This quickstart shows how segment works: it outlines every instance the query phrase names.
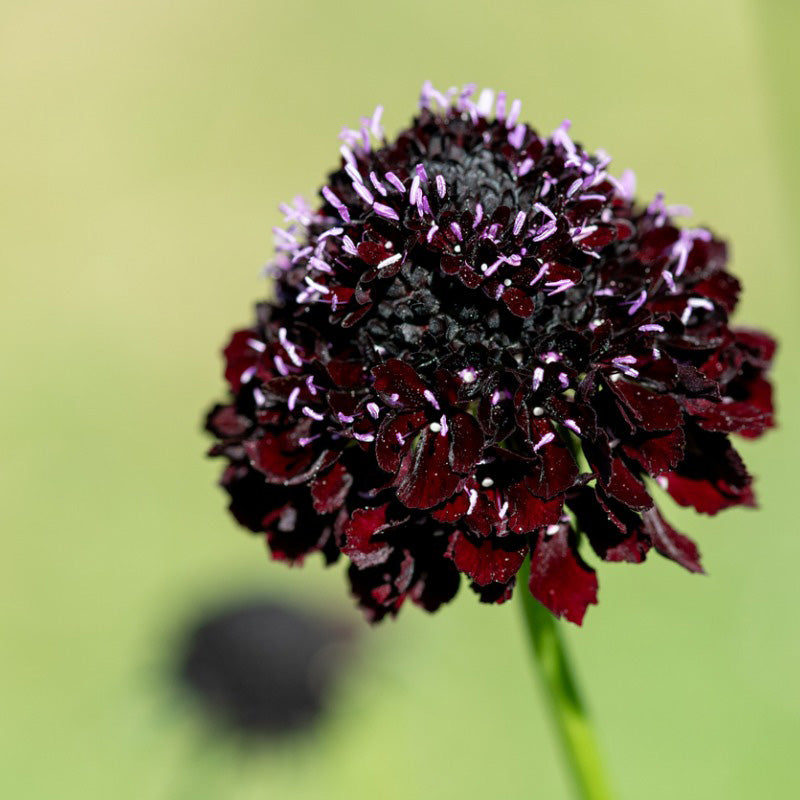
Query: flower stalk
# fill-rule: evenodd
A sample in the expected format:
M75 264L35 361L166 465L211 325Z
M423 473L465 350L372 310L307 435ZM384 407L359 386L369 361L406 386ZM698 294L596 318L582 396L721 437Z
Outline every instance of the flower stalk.
M515 594L519 597L524 616L525 628L535 666L560 739L577 800L612 800L613 795L608 782L597 742L562 640L558 621L530 592L520 591ZM519 576L523 586L528 582L531 561L527 558Z

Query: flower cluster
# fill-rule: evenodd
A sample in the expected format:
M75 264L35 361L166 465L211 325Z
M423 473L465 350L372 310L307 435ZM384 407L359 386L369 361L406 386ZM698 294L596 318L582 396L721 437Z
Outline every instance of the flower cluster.
M343 130L340 168L331 174L316 208L299 201L283 208L289 225L276 231L277 257L271 267L278 299L259 304L253 326L235 333L225 352L231 400L211 410L207 427L218 440L210 453L228 460L221 481L238 522L265 535L273 557L295 563L317 550L330 562L346 556L352 590L372 621L397 612L407 597L431 612L455 596L462 573L483 602L506 601L525 557L531 556L530 592L554 613L578 624L597 596L597 576L578 551L583 537L601 560L642 562L651 548L694 572L702 571L696 545L666 522L653 502L650 478L680 503L711 515L730 506L754 504L751 479L727 434L756 437L772 424L771 388L765 377L775 346L767 334L728 327L741 286L726 270L726 245L705 228L679 227L674 218L687 213L657 198L644 208L633 202L633 175L611 176L605 153L589 154L570 138L568 121L546 138L519 121L520 103L471 86L442 93L425 84L417 118L390 143L382 132L380 108L356 130Z

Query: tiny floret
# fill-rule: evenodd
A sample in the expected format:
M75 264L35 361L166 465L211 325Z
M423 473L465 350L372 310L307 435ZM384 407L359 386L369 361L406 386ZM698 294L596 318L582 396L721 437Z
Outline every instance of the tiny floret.
M442 92L425 83L416 119L393 139L385 137L380 108L356 130L343 130L340 161L315 202L282 206L287 226L276 230L276 253L269 270L277 299L258 303L253 324L235 333L224 351L230 397L208 414L207 427L216 440L210 454L225 460L221 484L230 497L230 511L240 524L265 538L273 558L295 564L317 551L329 564L344 556L352 592L371 621L396 614L406 599L432 612L455 595L463 576L482 602L501 603L510 597L524 559L531 559L529 591L553 613L579 624L597 597L597 575L586 559L641 563L652 550L694 572L703 572L697 546L663 519L654 499L661 491L704 514L755 504L751 478L729 437L757 437L774 424L768 371L776 345L767 334L730 325L741 285L726 269L726 244L708 229L678 225L687 208L635 201L632 172L613 177L605 153L591 154L572 138L568 121L547 137L520 121L521 103L473 86Z

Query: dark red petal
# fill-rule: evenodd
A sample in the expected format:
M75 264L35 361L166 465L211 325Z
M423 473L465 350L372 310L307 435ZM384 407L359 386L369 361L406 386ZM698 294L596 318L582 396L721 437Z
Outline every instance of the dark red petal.
M771 383L763 377L757 377L743 384L739 384L744 391L745 395L744 399L746 403L758 409L768 415L770 421L769 426L771 427L773 423L772 413L774 410L773 395L773 391Z
M363 569L383 563L388 559L392 552L392 547L385 541L374 541L374 535L392 527L395 523L387 521L386 514L388 503L378 507L355 510L344 527L344 543L341 548L343 553L348 556L359 569Z
M647 389L640 385L633 384L623 380L609 381L608 385L621 401L625 408L631 412L643 430L652 432L673 430L682 424L682 416L680 406L674 398L668 395L658 394Z
M347 314L342 320L341 325L344 328L348 328L352 327L372 309L372 303L368 303L356 309Z
M724 434L707 432L696 428L687 428L687 446L685 459L674 471L668 472L659 478L659 482L666 480L666 487L673 498L681 505L690 505L702 513L714 514L725 508L738 505L753 506L755 502L751 487L752 479L748 473L741 458Z
M656 476L675 467L682 459L684 454L685 436L681 427L664 435L642 437L637 441L624 444L623 449L625 454L639 462L651 476Z
M533 495L527 488L527 479L523 479L507 489L507 497L509 505L509 528L518 533L525 533L533 531L538 528L558 522L563 506L564 496L560 494L549 500L544 500Z
M449 436L425 427L410 451L405 455L398 474L397 497L409 508L430 508L447 500L455 491L460 480L459 475L453 471L449 461L451 446Z
M490 536L503 522L499 516L497 492L493 489L488 490L480 489L477 493L477 497L472 512L463 518L463 522L469 530L481 536Z
M483 276L467 265L464 265L459 271L459 277L462 283L469 289L474 289L478 287L483 280Z
M653 501L644 485L626 465L622 459L612 457L610 463L611 474L607 481L600 478L601 483L608 494L633 509L640 510L649 508L653 505Z
M621 219L614 220L616 232L616 236L619 241L623 241L629 239L636 234L635 228L632 223L627 220Z
M466 574L482 587L492 583L506 583L519 571L527 552L527 545L524 540L516 537L507 537L503 539L485 538L476 543L461 532L455 532L452 537L448 554L460 571Z
M579 471L577 464L567 448L558 439L540 449L540 465L532 465L531 480L526 481L526 487L534 494L545 499L549 499L565 491L573 485L578 477Z
M454 522L466 514L469 507L469 500L466 492L458 492L439 508L431 512L432 517L438 521L445 522Z
M673 246L678 239L680 234L677 228L665 224L664 226L653 228L642 236L639 246L638 258L644 264L650 264L665 256L665 251Z
M741 505L751 507L755 505L755 499L749 486L733 491L723 483L701 478L697 479L684 476L674 472L668 472L663 475L667 482L667 490L672 498L680 505L692 507L699 512L713 515L727 508Z
M316 477L310 487L314 509L319 513L332 513L342 507L353 482L353 478L341 463L337 462L329 471Z
M515 315L522 318L527 318L534 312L534 304L532 299L524 292L517 288L513 287L506 290L502 295L502 299L510 311Z
M542 532L539 536L531 557L531 569L529 588L533 596L554 614L580 626L588 606L597 603L598 584L595 571L582 560L577 550L575 534L567 523L562 523L550 534Z
M738 280L728 273L721 271L714 274L705 280L693 286L692 290L698 294L714 301L729 313L733 311L737 304L741 286Z
M744 402L714 402L701 398L688 398L684 403L685 410L694 416L698 424L705 430L727 433L740 432L748 432L752 435L760 435L771 421L771 416Z
M652 508L642 514L644 529L656 550L663 555L679 564L691 572L705 573L700 563L700 554L694 542L690 539L674 530L664 519L656 508Z
M370 266L375 266L385 259L390 255L382 244L370 241L366 241L359 244L357 249L359 257Z
M610 498L600 496L589 487L583 487L576 493L571 495L568 504L575 514L578 528L586 534L595 553L605 561L618 562L641 563L650 549L650 541L643 534L641 517L621 504L614 504Z
M427 422L425 414L421 412L410 412L412 413L392 414L388 415L381 423L376 439L376 458L381 469L391 473L396 473L399 468L404 456L411 447L414 436Z
M746 329L735 329L733 332L737 345L749 352L753 362L764 369L768 367L773 360L777 345L775 339L762 331Z
M511 599L516 581L513 577L507 584L497 583L490 583L485 586L481 586L475 582L471 583L470 588L478 595L480 603L493 604L502 604Z
M423 566L418 565L418 577L409 590L408 594L412 601L428 611L435 611L443 604L449 602L457 593L460 583L460 573L451 560L440 555Z
M339 359L331 359L325 366L328 373L335 385L345 390L363 385L365 378L365 372L363 363L359 361L354 361Z
M260 343L260 338L254 330L248 329L235 332L223 352L226 364L225 369L225 378L234 393L239 391L242 385L242 377L247 375L248 371L258 363L261 351L253 347L249 344L257 339Z
M579 473L578 467L574 459L555 430L551 422L543 417L536 417L523 405L518 411L519 424L528 445L534 457L530 464L526 487L530 492L545 499L549 499L565 491L573 485ZM545 438L550 439L546 444L540 444Z
M219 483L226 491L230 498L229 509L238 523L253 532L261 532L265 530L264 519L277 508L282 509L286 504L286 497L275 496L275 487L267 483L263 475L246 464L230 464L224 471Z
M690 249L684 276L689 277L699 277L708 276L724 268L727 260L727 247L725 243L718 240L706 241L695 239Z
M413 367L406 363L397 359L391 359L373 368L372 373L375 379L374 388L389 405L399 404L408 407L418 407L423 405L426 401L424 394L426 387Z
M484 445L484 439L480 428L475 420L471 415L464 413L457 413L448 419L448 433L451 443L450 462L454 470L463 475L469 473L479 461L483 453Z
M331 535L331 525L313 524L306 520L299 524L297 509L289 504L266 517L264 523L267 544L272 558L278 561L284 561L297 565L302 564L307 555L320 550L326 551ZM335 558L331 559L326 554L326 559L330 564Z
M251 424L247 418L238 414L234 405L216 405L207 416L206 429L220 439L232 439L244 436Z
M251 463L271 481L281 483L296 482L305 478L313 471L312 467L315 463L315 454L311 447L299 445L298 438L308 434L309 425L301 423L295 428L284 430L278 433L266 432L258 439L245 442L244 446Z
M617 229L609 225L598 225L597 230L587 236L580 239L579 244L582 248L591 248L595 249L603 247L614 241L617 237Z
M319 402L311 392L304 377L297 375L274 377L263 385L263 393L271 400L287 401L294 392L295 400L298 406L307 405L315 405Z

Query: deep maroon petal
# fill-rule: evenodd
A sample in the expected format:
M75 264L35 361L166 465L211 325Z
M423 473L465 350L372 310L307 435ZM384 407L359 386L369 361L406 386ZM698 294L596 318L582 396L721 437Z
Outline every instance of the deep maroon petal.
M453 599L457 592L460 584L460 573L452 561L441 556L429 560L426 564L420 566L418 570L418 576L409 591L409 595L413 602L428 611L435 611L442 605Z
M448 554L459 570L467 575L478 585L483 586L493 583L506 583L519 571L527 552L527 544L523 537L485 538L475 542L464 533L456 532L452 537Z
M220 439L237 439L243 436L251 426L247 418L239 414L233 405L218 405L214 406L207 416L206 429Z
M596 604L598 584L595 572L581 558L577 550L574 533L566 522L557 526L553 526L540 534L531 557L531 570L529 588L534 597L558 617L563 617L580 626L589 604Z
M644 561L651 544L649 539L644 533L641 517L622 504L616 504L609 498L600 496L589 487L582 487L579 491L570 495L569 506L575 515L578 529L585 533L595 553L605 561L637 563Z
M426 418L424 412L411 412L400 414L390 414L383 419L376 438L376 456L378 464L383 470L393 473L398 470L405 454L410 450L415 435L426 423Z
M453 495L461 478L450 465L451 445L450 438L441 431L434 431L427 427L422 430L413 448L405 455L398 474L397 487L397 497L409 508L428 509L443 502Z
M672 498L680 505L692 507L699 512L713 515L726 508L738 506L755 506L755 499L749 486L734 489L721 480L695 479L673 472L664 473L667 490Z
M526 318L531 316L534 310L534 305L533 301L527 294L516 288L511 288L503 293L502 297L503 301L511 312L515 315L522 318Z
M681 565L691 572L703 573L704 571L700 563L700 553L692 540L677 532L665 521L656 508L652 508L642 513L644 529L656 550L661 554Z
M354 388L363 384L365 377L364 363L358 360L332 359L325 366L330 377L336 386L346 389Z
M296 507L287 505L267 516L264 521L267 532L267 542L272 558L278 561L285 561L292 564L301 564L307 555L317 551L327 551L327 545L331 538L332 531L329 524L322 524L319 519L315 520L308 519L304 514L302 521ZM332 563L336 556L330 557L326 553L326 561Z
M682 505L691 506L702 513L714 514L725 508L738 505L753 506L755 502L751 487L752 479L745 467L740 456L732 446L725 435L695 429L690 432L685 459L675 470L664 474L660 479L676 502Z
M484 449L484 439L479 426L473 417L464 413L458 413L449 419L448 423L449 427L450 449L449 461L453 469L463 475L469 473L475 466L481 457Z
M470 493L472 498L470 503L471 509L463 519L464 525L472 532L481 536L489 536L493 533L499 533L497 529L503 521L499 516L498 497L497 492L491 489L485 490L479 490L471 489Z
M399 404L403 406L412 408L422 406L425 402L424 392L427 388L414 368L408 364L397 359L391 359L371 370L375 379L374 388L389 405Z
M315 478L310 487L312 496L314 509L319 513L331 513L341 508L353 483L353 478L341 463L337 462L331 469Z
M631 508L638 510L649 508L653 505L653 501L646 489L643 482L630 470L621 458L611 457L610 462L610 474L607 481L601 478L601 482L606 492L613 497Z
M510 487L507 492L509 507L509 528L518 533L526 533L548 525L555 524L559 520L563 506L564 495L557 495L547 501L535 496L527 487L527 479L523 479Z
M655 393L639 385L635 385L626 381L613 381L608 384L621 401L625 409L631 413L643 430L651 432L673 430L681 424L682 416L679 404L672 396Z
M308 434L310 425L304 424L298 429L291 429L277 433L266 432L259 440L245 442L245 449L252 465L266 476L270 481L284 483L297 478L304 479L311 471L316 459L313 449L301 446L299 440L303 434Z
M684 408L696 419L698 424L705 430L727 433L738 433L747 432L751 435L757 436L764 431L771 421L771 415L767 414L753 406L743 402L714 402L701 398L688 398L685 403Z
M693 287L694 291L701 295L714 301L729 313L733 311L737 304L741 286L738 280L730 274L721 271L716 273Z
M348 556L355 565L361 569L374 566L385 562L392 553L392 548L386 541L376 540L374 536L396 524L386 520L387 504L374 508L356 509L344 527L344 543L341 549L344 554Z
M685 436L682 429L679 428L666 434L650 436L642 436L627 443L622 447L628 457L637 461L652 476L656 476L675 467L683 459L685 447Z
M513 578L507 583L491 583L484 586L474 582L469 586L478 596L481 603L492 604L501 604L507 602L512 596L516 580L517 579Z
M549 499L569 489L574 483L579 473L578 467L574 459L555 430L551 422L543 417L538 417L524 406L517 411L517 419L533 458L530 464L526 488L538 497Z
M237 392L248 377L252 375L260 358L259 341L257 332L250 329L235 332L224 350L225 364L225 378L233 392Z
M455 522L466 514L469 509L469 498L467 492L458 492L441 506L431 512L432 517L438 521L443 522Z

